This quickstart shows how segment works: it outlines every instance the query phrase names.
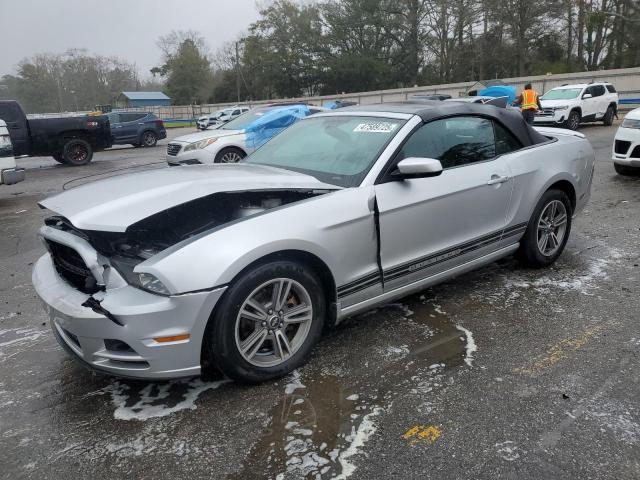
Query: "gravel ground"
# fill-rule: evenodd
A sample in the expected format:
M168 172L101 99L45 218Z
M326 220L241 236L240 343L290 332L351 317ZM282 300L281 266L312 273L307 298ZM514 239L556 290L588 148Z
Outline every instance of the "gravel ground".
M119 148L97 154L93 163L80 169L57 165L52 159L27 159L20 162L28 169L26 182L0 189L0 219L5 234L0 239L0 470L1 478L208 478L499 479L640 479L640 325L640 251L640 178L616 176L609 159L615 127L590 126L582 128L596 149L598 159L591 203L576 221L565 253L551 270L525 270L511 258L352 319L329 333L316 349L308 365L283 380L250 388L215 379L152 383L124 381L91 374L67 357L53 338L30 282L31 265L45 251L35 234L45 215L35 203L71 180L75 185L116 169L161 168L166 140L153 149ZM186 132L170 131L172 137Z

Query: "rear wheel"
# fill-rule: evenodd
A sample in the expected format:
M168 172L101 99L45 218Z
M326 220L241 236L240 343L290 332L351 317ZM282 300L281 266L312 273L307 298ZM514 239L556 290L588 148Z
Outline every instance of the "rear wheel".
M640 174L640 168L629 167L615 163L614 164L614 168L617 173L621 175L629 176L636 175Z
M571 228L572 207L568 197L562 190L547 190L536 207L530 220L520 245L519 256L526 265L536 268L545 267L554 263L563 251L568 240Z
M215 163L236 163L246 157L246 153L239 149L235 148L224 148L216 155L215 159Z
M565 123L565 127L571 130L577 130L580 124L581 120L581 116L579 112L574 110L575 111L570 112L569 116L566 122Z
M157 137L155 133L151 131L147 131L143 133L141 141L142 146L147 147L154 147L157 143Z
M609 106L603 118L603 124L606 126L611 126L613 123L614 118L615 114L614 108L611 106Z
M62 157L65 163L75 166L80 166L88 164L92 160L93 152L90 144L84 140L80 139L71 139L64 145L63 150Z
M229 377L241 382L258 383L286 375L304 363L321 334L325 315L325 298L320 282L314 272L305 265L289 261L274 261L262 265L244 274L229 287L208 326L205 336L203 361L213 364Z

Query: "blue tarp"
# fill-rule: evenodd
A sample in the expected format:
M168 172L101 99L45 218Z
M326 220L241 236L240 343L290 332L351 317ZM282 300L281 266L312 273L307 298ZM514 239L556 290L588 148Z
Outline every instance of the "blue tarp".
M337 102L335 101L331 101L333 102L327 102L323 104L323 107L330 109L335 109L340 108L341 105Z
M310 114L309 108L305 105L296 105L276 109L268 112L250 124L245 128L247 148L255 149L261 146L276 135L294 123L306 117Z
M489 87L478 92L478 96L503 97L508 97L508 101L507 104L510 105L512 104L516 97L516 87L505 85L498 85Z

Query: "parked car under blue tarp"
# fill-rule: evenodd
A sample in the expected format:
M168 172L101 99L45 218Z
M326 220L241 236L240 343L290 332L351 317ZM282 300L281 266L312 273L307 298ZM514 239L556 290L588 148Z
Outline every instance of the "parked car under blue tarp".
M495 86L491 86L482 90L478 92L478 96L501 97L508 97L507 105L512 105L512 104L516 97L517 93L516 87L512 86L504 85L499 85Z
M261 146L280 132L294 123L310 115L311 113L308 106L304 105L294 105L273 110L266 113L248 125L245 129L247 147L250 149L255 149Z

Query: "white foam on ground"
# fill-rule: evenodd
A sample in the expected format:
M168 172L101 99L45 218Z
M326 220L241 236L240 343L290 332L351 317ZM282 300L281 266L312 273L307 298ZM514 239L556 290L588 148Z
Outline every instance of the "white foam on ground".
M306 388L304 384L303 385L300 379L301 377L299 370L294 370L291 375L291 380L285 387L285 394L288 395L292 394L295 390L300 389Z
M198 378L187 382L178 380L161 384L150 383L140 391L140 397L133 405L129 406L130 396L127 392L131 387L117 380L105 389L111 394L113 404L115 405L114 418L127 421L134 420L144 421L152 418L163 417L182 410L193 410L197 408L195 403L199 396L206 391L216 389L229 381L225 380L213 382L204 382ZM165 401L170 395L170 389L178 384L186 384L187 388L180 401L174 405L168 405Z
M477 350L477 346L474 339L473 335L471 331L459 325L456 325L456 329L463 332L465 335L466 342L465 349L465 357L464 362L469 366L473 366L473 355Z
M520 458L521 454L525 454L527 452L520 448L512 441L505 441L494 445L497 450L498 455L503 459L510 462L514 461Z
M339 454L338 459L341 465L342 469L341 473L333 478L337 480L342 480L351 476L355 471L357 467L353 464L351 459L355 456L361 453L362 449L371 437L376 432L377 427L374 421L375 417L382 413L382 408L376 407L372 412L364 416L357 430L352 433L349 446Z

